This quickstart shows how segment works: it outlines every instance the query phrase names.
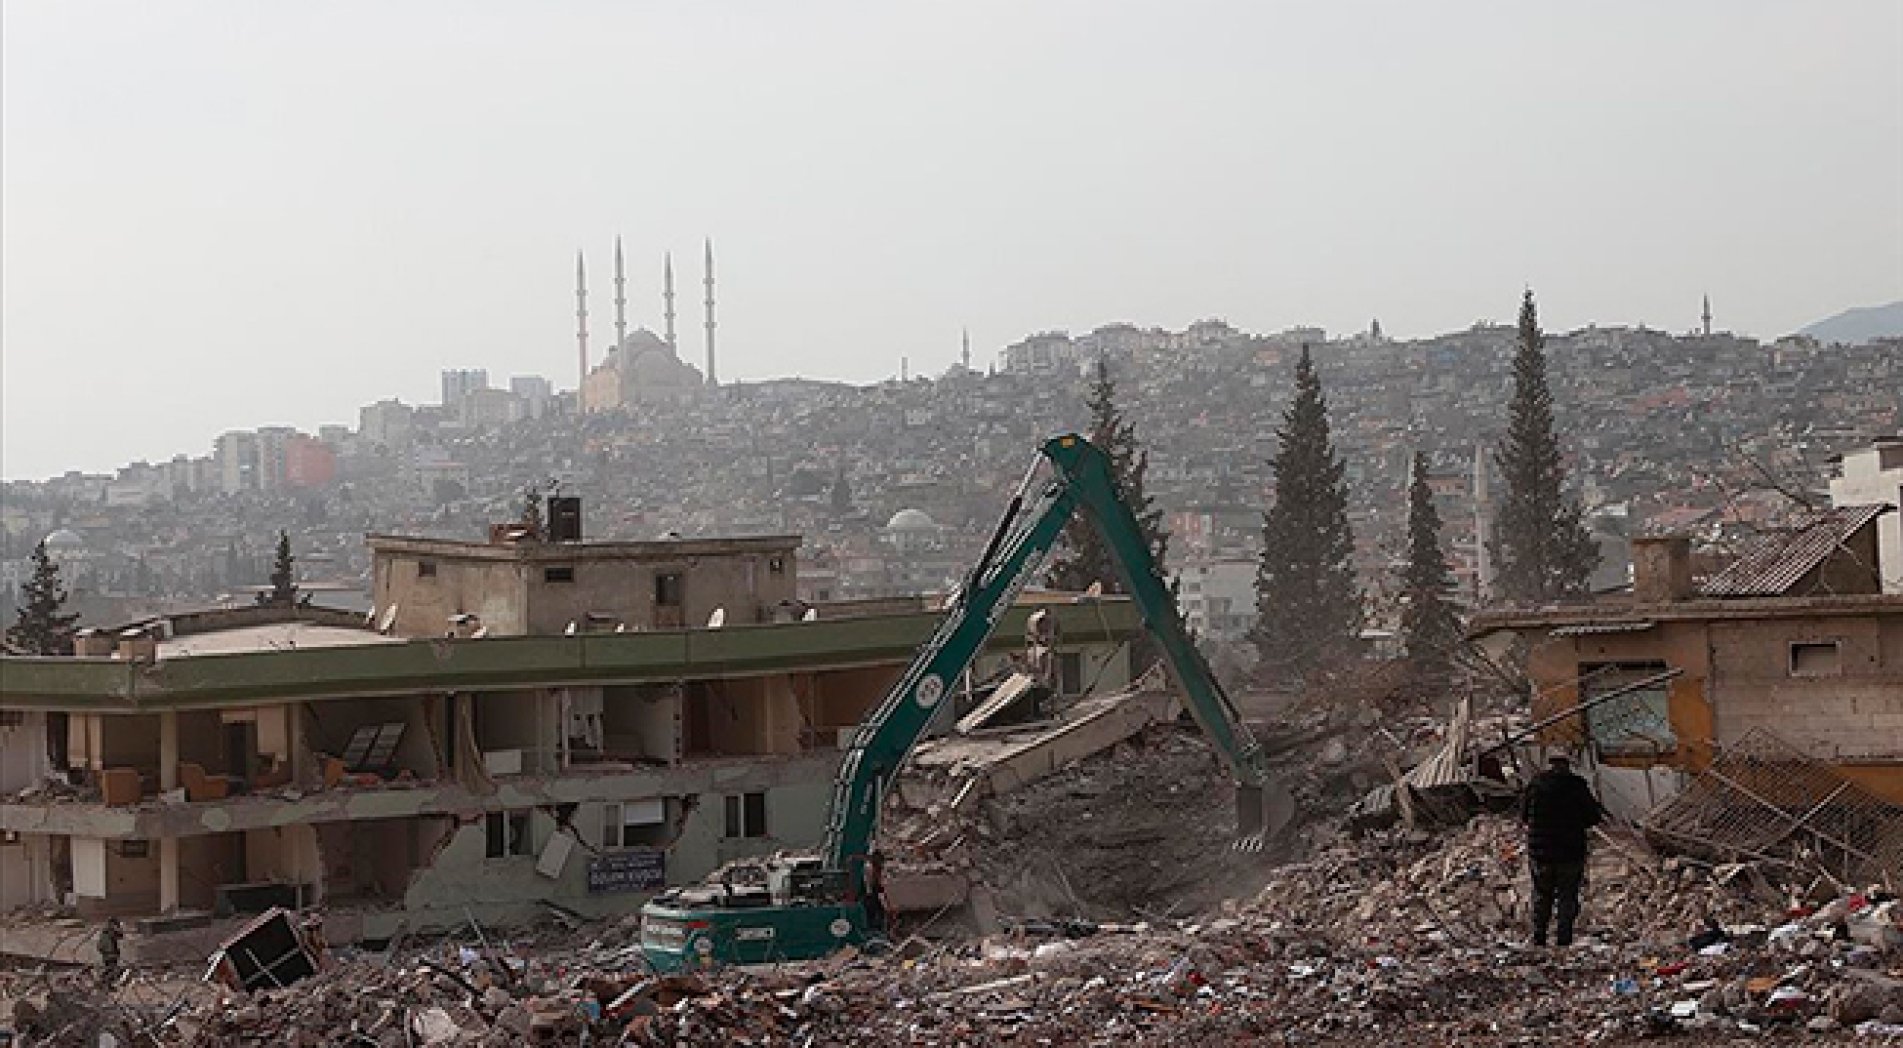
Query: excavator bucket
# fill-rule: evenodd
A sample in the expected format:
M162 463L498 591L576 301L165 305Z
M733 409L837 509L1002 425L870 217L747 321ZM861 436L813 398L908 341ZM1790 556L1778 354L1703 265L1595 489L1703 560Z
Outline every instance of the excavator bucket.
M1261 852L1288 824L1294 816L1294 799L1279 782L1272 780L1260 785L1238 783L1236 787L1237 831L1234 847L1238 851Z

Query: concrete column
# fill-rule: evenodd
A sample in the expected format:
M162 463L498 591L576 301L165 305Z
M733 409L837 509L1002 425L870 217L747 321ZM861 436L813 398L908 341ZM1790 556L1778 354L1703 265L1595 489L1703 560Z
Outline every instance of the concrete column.
M169 836L159 839L159 910L163 914L175 913L179 908L179 861L180 851L178 838Z
M283 707L286 720L286 733L291 772L291 781L295 784L302 785L314 777L314 770L311 766L313 758L306 745L304 707L302 703L289 703Z
M178 787L179 729L177 712L168 710L160 712L159 753L159 777L161 791L168 791Z

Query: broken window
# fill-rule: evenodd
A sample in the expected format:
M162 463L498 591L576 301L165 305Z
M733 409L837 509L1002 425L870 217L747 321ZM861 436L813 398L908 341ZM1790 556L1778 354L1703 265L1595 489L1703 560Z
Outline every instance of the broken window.
M1820 642L1795 642L1790 645L1789 671L1791 676L1836 676L1842 673L1840 645L1836 640Z
M485 819L486 841L486 857L491 859L533 855L530 827L530 813L525 811L489 813Z
M750 792L739 795L729 795L725 797L725 836L730 839L767 837L765 792Z
M769 558L768 565L770 573L776 575L784 574L786 567L785 557L779 555L774 555Z
M1584 663L1580 667L1580 699L1582 704L1623 691L1619 696L1588 706L1585 712L1590 737L1603 755L1652 755L1671 751L1677 747L1669 716L1669 681L1659 681L1625 692L1635 685L1666 673L1670 668L1663 662Z
M545 566L544 573L544 581L548 583L567 583L575 581L575 568L571 565Z

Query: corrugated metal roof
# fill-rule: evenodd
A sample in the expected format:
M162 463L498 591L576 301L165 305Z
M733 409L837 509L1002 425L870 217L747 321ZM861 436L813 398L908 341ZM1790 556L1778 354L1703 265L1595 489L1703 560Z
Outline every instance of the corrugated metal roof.
M1583 623L1560 626L1552 630L1550 635L1554 637L1567 637L1606 634L1638 633L1652 629L1656 624L1652 621L1629 621L1625 622Z
M1822 512L1803 526L1766 538L1717 575L1699 587L1700 595L1710 597L1751 597L1784 596L1807 574L1825 562L1844 542L1891 507L1879 504L1833 508Z

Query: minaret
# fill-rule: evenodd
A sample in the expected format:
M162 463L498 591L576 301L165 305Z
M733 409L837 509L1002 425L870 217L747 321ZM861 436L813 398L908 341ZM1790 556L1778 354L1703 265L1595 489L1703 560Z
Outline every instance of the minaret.
M962 339L961 360L963 369L968 372L971 370L971 352L969 331L966 327L962 333Z
M588 372L588 345L585 266L583 253L578 250L577 257L576 282L576 309L579 364L578 397Z
M664 254L664 288L663 292L664 306L665 340L671 349L676 347L675 322L676 318L675 303L674 277L671 260L671 251Z
M1712 331L1712 318L1711 307L1708 293L1703 297L1703 309L1702 313L1703 333L1707 337L1711 335Z
M710 237L705 241L704 261L706 369L705 379L708 386L718 385L715 361L715 284L713 255Z
M621 237L617 236L615 241L614 262L616 347L626 345L626 315L625 276Z

